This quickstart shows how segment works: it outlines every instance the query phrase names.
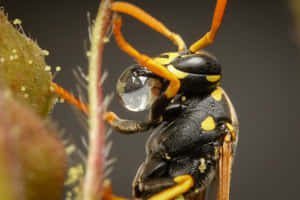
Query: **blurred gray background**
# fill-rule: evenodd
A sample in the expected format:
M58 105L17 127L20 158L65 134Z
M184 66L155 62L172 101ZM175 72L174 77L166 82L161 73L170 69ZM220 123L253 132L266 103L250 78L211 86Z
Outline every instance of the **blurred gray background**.
M300 166L299 153L300 139L299 122L300 82L299 78L300 72L300 50L297 48L295 26L289 7L288 1L284 0L230 0L224 19L223 24L217 35L216 42L206 49L215 55L223 65L223 79L222 86L228 93L237 111L240 122L240 138L237 155L233 169L231 200L249 200L260 199L264 200L299 199L300 174L298 170ZM62 70L54 80L67 89L76 92L77 81L72 72L77 65L81 66L83 71L87 72L87 62L84 41L88 44L87 15L88 10L94 18L98 5L98 0L59 1L17 0L0 0L0 5L5 7L10 19L18 18L22 19L25 31L40 44L42 48L47 49L52 53L47 58L47 63L53 66L62 65ZM163 22L172 30L181 34L188 45L201 37L210 27L215 1L201 0L176 1L172 0L154 1L147 0L141 1L130 1L141 7ZM111 176L115 193L124 196L129 197L131 193L131 182L139 165L144 159L144 144L149 133L126 136L114 132L111 138L113 142L112 157L117 157L118 161L114 165L114 170ZM128 41L141 51L153 56L163 52L177 50L170 41L130 17L124 17L123 31ZM109 72L109 76L105 83L104 88L106 95L114 91L116 81L121 72L134 62L132 58L121 51L113 39L105 46L104 61L104 69ZM85 134L71 108L66 104L60 104L55 107L51 117L59 123L59 127L65 127L67 132L75 137ZM132 113L125 110L115 97L109 108L123 117L131 119L145 118L145 113Z

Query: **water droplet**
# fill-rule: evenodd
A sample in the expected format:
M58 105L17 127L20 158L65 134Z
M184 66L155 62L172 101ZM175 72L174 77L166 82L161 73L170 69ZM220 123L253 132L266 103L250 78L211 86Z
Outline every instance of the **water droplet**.
M151 73L144 68L139 66L133 66L124 71L121 75L118 81L117 86L117 92L120 100L123 105L129 110L138 112L139 111L143 111L151 107L153 103L159 96L161 91L162 85L161 81L158 79L153 77L149 77L149 73Z

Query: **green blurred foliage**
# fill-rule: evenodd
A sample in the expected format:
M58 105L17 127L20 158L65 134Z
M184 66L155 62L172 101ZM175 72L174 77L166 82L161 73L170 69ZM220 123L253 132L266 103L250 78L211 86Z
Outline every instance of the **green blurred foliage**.
M44 122L31 110L26 107L21 103L15 101L10 91L1 89L0 92L0 176L0 188L1 200L5 196L5 200L15 199L34 200L50 200L61 199L63 195L64 180L66 169L66 156L63 144L58 140L54 131L44 126Z
M39 48L39 46L24 34L22 34L8 21L4 11L0 9L0 77L0 81L5 87L10 89L14 95L20 100L27 103L36 113L43 117L46 117L50 111L54 102L54 96L50 89L50 84L52 78L44 59L48 52ZM15 20L14 22L21 30L20 20Z
M63 198L64 182L67 166L64 146L57 137L53 128L45 126L45 121L41 119L47 117L55 101L56 96L51 90L51 85L52 77L49 68L46 64L44 58L48 53L47 51L40 49L38 45L23 33L20 20L14 20L15 27L8 20L2 9L0 7L0 199L11 200L54 200Z

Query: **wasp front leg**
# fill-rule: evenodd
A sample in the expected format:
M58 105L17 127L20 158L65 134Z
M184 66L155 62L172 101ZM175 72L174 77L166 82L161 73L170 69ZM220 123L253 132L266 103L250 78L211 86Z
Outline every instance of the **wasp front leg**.
M106 112L104 117L107 122L109 123L112 128L124 134L131 134L148 130L153 124L152 122L139 121L123 119L119 118L114 112Z

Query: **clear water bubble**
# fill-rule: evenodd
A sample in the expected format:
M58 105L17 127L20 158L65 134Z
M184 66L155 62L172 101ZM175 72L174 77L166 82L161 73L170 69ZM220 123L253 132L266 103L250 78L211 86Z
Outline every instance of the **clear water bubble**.
M143 111L149 109L153 103L159 96L161 92L162 84L160 80L152 77L147 76L145 72L145 68L138 66L130 67L122 73L118 81L117 86L117 90L118 96L122 104L129 110L138 112L139 111Z

